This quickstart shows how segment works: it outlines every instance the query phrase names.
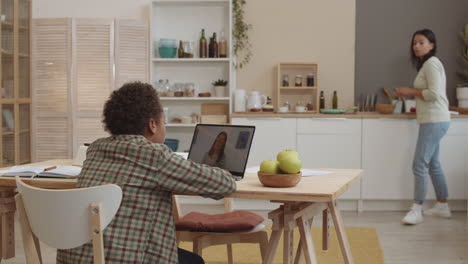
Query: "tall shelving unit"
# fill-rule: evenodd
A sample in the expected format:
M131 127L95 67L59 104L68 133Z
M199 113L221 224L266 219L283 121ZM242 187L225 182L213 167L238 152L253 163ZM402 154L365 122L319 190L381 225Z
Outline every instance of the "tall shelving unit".
M22 164L31 162L31 99L30 76L30 34L31 0L0 0L0 44L1 48L0 65L0 107L1 111L0 118L0 167Z
M232 4L230 0L207 0L203 1L195 0L153 0L151 7L151 80L153 84L162 79L168 79L172 85L177 82L185 83L190 82L195 84L195 97L161 97L162 105L168 108L167 138L174 138L180 141L178 151L188 150L196 123L184 124L177 124L170 122L174 117L190 116L193 112L200 115L202 104L227 104L231 113L231 96L235 83L235 70L233 65L232 38ZM228 47L227 58L199 58L199 44L202 29L205 29L207 42L215 31L219 37L221 30L224 34ZM194 46L194 58L160 58L158 51L160 38L169 38L185 41L194 41ZM197 97L200 92L210 92L212 96L214 92L211 83L220 78L229 81L225 93L226 97ZM227 121L230 122L229 112Z

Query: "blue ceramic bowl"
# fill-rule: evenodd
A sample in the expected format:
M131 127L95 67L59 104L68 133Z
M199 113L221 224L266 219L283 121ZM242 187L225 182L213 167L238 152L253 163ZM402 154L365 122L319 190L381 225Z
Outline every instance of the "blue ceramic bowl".
M169 39L161 38L160 41L160 46L163 47L174 47L178 46L176 44L176 39Z
M174 58L176 57L177 49L176 47L159 47L159 54L161 58Z
M165 139L164 144L168 146L168 147L172 149L172 151L176 152L178 148L179 140L175 139Z

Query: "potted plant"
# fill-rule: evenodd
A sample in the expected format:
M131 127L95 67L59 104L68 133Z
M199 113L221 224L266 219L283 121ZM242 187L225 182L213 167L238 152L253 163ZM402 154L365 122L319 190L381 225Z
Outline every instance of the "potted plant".
M225 97L225 90L228 83L228 81L227 80L219 79L217 80L212 82L212 84L214 88L214 96L217 97Z
M457 72L460 77L462 81L457 87L457 93L456 91L458 102L458 106L464 108L468 108L468 23L465 27L464 32L460 32L460 36L463 42L463 46L462 51L459 57L459 61L461 66L461 71Z
M244 17L245 12L244 9L244 5L246 4L246 0L233 0L233 35L234 43L233 48L234 54L237 58L235 65L236 69L242 68L249 63L253 55L251 48L252 46L249 37L249 32L252 28L252 25L245 22Z

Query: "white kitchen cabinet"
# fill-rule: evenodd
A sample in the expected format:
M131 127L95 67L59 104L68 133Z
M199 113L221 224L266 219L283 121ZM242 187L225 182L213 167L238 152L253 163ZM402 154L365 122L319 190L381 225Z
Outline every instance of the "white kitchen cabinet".
M414 178L412 172L412 163L417 137L418 124L415 120L384 118L378 119L363 119L362 138L362 166L365 175L362 180L362 199L396 199L400 200L407 199L413 199Z
M361 169L361 119L337 118L297 118L297 148L304 168L338 168ZM346 192L340 197L347 199L360 199L360 182L357 182Z
M296 149L296 118L232 118L232 124L237 125L245 125L256 126L255 132L248 161L248 166L257 166L264 160L268 160L275 159L278 152L285 149Z
M447 179L449 194L449 199L464 199L468 198L468 168L467 164L468 146L468 119L456 118L457 119L452 119L449 130L442 140L440 148L440 158L443 169ZM432 188L430 187L432 197L434 197Z

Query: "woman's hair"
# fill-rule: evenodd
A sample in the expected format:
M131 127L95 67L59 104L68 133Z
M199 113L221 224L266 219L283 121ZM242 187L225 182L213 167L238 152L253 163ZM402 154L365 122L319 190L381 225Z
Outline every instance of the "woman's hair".
M225 139L224 145L223 146L220 152L220 154L217 158L216 162L220 162L221 160L224 156L224 151L227 139L227 133L223 131L218 134L211 147L208 153L210 156L214 154L215 151L214 148L215 145L221 135L224 135Z
M119 89L112 92L104 107L103 116L103 121L106 131L110 132L112 135L131 134L143 135L145 126L147 125L151 117L152 118L159 122L162 117L163 110L157 93L153 87L149 84L140 82L130 82L125 84Z
M411 41L410 50L411 57L411 61L414 67L419 71L424 63L425 62L431 57L436 55L437 48L436 37L433 31L429 29L423 29L415 32L412 37ZM428 39L428 41L434 45L434 48L427 54L422 58L417 57L414 52L413 47L413 42L416 35L422 35Z

